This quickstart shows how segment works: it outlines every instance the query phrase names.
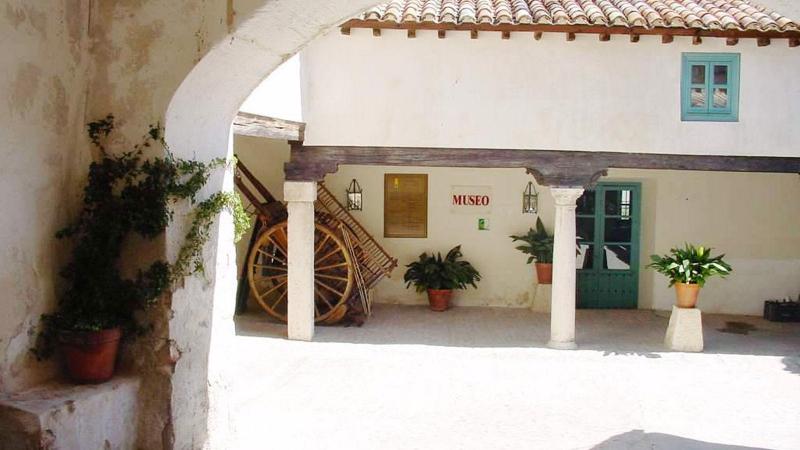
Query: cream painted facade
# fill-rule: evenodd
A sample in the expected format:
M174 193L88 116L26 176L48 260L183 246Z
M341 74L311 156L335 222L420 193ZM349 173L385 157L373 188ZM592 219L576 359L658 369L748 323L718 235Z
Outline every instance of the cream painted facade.
M795 74L800 73L800 52L777 40L769 47L757 47L754 39L744 39L735 47L726 46L724 39L705 38L700 46L692 45L690 38L678 38L670 45L662 44L658 36L643 36L635 45L623 36L613 36L609 42L599 42L595 35L578 35L574 42L566 42L563 33L545 33L539 42L526 33L512 33L510 40L501 40L500 33L482 32L476 40L467 32L448 32L446 39L438 39L435 32L418 31L416 39L408 39L404 31L382 30L380 38L373 37L370 29L353 29L348 37L333 30L313 43L300 56L307 145L363 145L605 151L672 154L797 156L800 140L795 118L800 117L800 85ZM685 52L735 52L741 55L739 122L682 122L680 110L681 55Z
M499 33L485 32L471 40L468 32L448 32L446 39L438 39L435 32L417 31L417 39L408 39L403 31L384 30L375 38L369 30L352 29L349 36L333 31L316 40L301 55L302 96L307 145L357 145L613 151L642 153L798 156L800 133L795 120L800 116L800 86L795 79L800 70L800 52L777 41L768 47L757 47L754 40L743 40L735 47L726 46L724 39L705 38L698 47L685 37L665 46L657 36L644 36L635 45L619 35L600 43L594 35L578 35L574 42L565 42L562 34L545 34L539 42L526 33L512 34L510 40L501 40ZM764 299L796 297L800 291L800 232L796 223L800 178L796 175L633 170L612 170L600 181L637 181L643 188L640 264L647 264L650 256L686 242L703 243L725 253L736 269L727 281L712 280L702 294L702 307L709 312L760 315ZM382 231L382 179L385 172L429 173L429 239L385 239L383 244L405 264L425 250L445 251L458 243L485 277L478 289L458 293L456 304L530 306L536 295L535 278L506 236L526 230L536 218L520 214L520 194L530 177L521 169L490 169L359 167L343 166L325 182L340 195L351 178L357 178L365 190L365 211L357 214L376 235ZM735 52L741 55L740 113L738 122L681 122L680 111L681 54L685 52ZM453 214L448 203L451 185L490 185L494 194L490 231L477 231L476 217ZM639 308L669 310L674 295L662 277L640 267ZM425 300L404 289L401 269L390 279L377 288L381 302L416 303ZM540 187L541 217L552 231L554 203L546 187Z
M800 215L800 176L792 174L756 174L647 170L612 170L602 181L642 183L642 194L639 287L638 308L669 311L674 303L674 291L668 288L665 277L644 268L651 254L666 252L670 247L688 242L702 243L726 254L735 271L726 280L712 279L701 293L700 307L706 312L754 315L761 315L764 300L797 296L800 291L800 236L797 220ZM454 304L468 306L543 307L534 303L538 287L532 266L526 264L526 257L515 249L508 235L522 233L535 224L536 215L521 214L521 192L531 177L522 169L481 169L369 166L340 166L339 171L325 178L325 184L342 203L345 199L345 188L355 177L363 188L364 210L351 212L399 263L391 278L383 280L376 288L376 302L423 305L427 300L403 284L404 267L424 251L445 251L461 243L465 257L484 275L477 290L470 288L455 295ZM383 238L383 186L385 173L426 173L429 182L428 238ZM276 140L237 136L233 144L237 154L276 197L281 198L282 164L288 160L289 146ZM472 214L452 210L450 198L451 187L464 185L491 187L492 207L490 213ZM539 193L539 215L552 233L555 207L548 187L537 186ZM478 230L478 218L489 218L490 230ZM243 239L237 248L240 267L247 246Z

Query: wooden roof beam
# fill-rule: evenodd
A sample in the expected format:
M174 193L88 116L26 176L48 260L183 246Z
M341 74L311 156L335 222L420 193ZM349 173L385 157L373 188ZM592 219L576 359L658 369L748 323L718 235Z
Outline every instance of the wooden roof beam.
M800 38L790 38L788 41L789 47L793 47L792 48L796 47L800 47Z
M610 41L610 34L608 33L600 33L599 36L599 41L603 42L607 42Z
M662 45L663 44L668 44L673 42L675 40L674 39L673 35L669 34L663 34L661 38Z
M738 44L739 40L738 38L734 37L730 37L726 39L726 45L729 46L734 46Z
M235 134L291 141L304 141L304 135L305 123L286 120L242 112L239 112L233 122L232 127Z
M576 34L572 32L568 32L567 34L566 32L566 41L574 41L576 37Z
M757 45L758 47L762 47L769 46L771 42L770 39L771 38L763 37L759 37L761 38L757 38Z
M631 34L630 37L630 42L633 43L638 43L640 40L640 35L636 34Z
M540 41L543 35L543 32L539 31L535 31L533 34L534 39L538 41L539 39Z

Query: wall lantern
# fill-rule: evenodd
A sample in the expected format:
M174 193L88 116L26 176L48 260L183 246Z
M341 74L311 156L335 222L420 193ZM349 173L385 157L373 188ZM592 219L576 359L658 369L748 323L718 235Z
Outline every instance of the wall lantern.
M526 188L523 193L523 199L522 210L523 214L536 214L538 211L538 193L535 187L532 182L529 182Z
M347 201L346 210L362 210L363 205L362 200L362 189L356 179L352 179L350 184L346 191L347 195Z

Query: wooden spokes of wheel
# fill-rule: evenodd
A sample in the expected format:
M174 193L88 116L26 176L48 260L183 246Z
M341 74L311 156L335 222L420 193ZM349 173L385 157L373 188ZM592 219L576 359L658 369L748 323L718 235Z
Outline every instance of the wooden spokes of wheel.
M287 318L288 292L288 238L287 221L272 226L260 235L253 247L248 262L248 279L252 294L264 310L274 318L286 322ZM330 228L316 223L314 240L315 256L315 290L314 294L315 306L315 322L322 322L343 315L353 284L353 270L350 255L342 240Z

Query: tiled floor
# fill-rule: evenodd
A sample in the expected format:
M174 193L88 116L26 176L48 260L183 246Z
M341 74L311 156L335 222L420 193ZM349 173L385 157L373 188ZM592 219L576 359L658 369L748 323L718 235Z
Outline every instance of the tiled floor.
M578 351L558 351L545 348L549 332L549 316L520 309L490 308L458 308L436 314L423 307L378 305L373 317L362 328L318 327L314 343L286 341L285 326L268 322L262 314L250 314L237 318L237 337L229 358L234 368L231 381L232 417L239 449L544 449L631 448L635 449L800 448L800 324L777 324L746 316L704 316L705 353L699 354L665 352L662 342L668 319L663 314L644 311L579 311L577 322Z

